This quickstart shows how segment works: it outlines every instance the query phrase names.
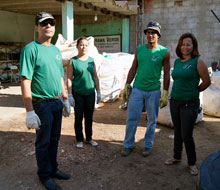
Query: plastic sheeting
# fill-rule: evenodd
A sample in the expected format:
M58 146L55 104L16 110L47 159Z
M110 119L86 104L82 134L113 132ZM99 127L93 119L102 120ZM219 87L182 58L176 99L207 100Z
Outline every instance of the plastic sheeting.
M220 71L216 72L213 72L211 75L211 85L204 91L203 96L203 103L204 113L211 116L220 117Z
M220 179L219 181L220 173L220 150L214 152L207 157L203 162L200 168L199 182L200 188L197 189L208 190L219 190L220 188Z
M88 37L87 39L89 44L88 49L88 55L94 59L96 66L96 68L100 83L100 87L102 99L103 102L112 102L116 100L119 96L121 91L124 87L126 80L128 72L132 64L134 57L134 55L125 53L113 53L109 54L103 53L103 55L100 54L94 44L94 38L92 37ZM56 44L55 44L59 49L61 51L63 63L65 63L73 57L77 55L78 53L76 46L77 41L72 41L74 42L69 43L65 40L61 34L59 34L58 37Z
M166 126L173 127L173 125L170 113L170 107L169 102L168 100L168 105L165 107L161 109L159 109L158 119L157 121L158 123ZM202 121L203 115L203 110L201 110L197 117L196 123L198 123ZM169 92L169 100L170 98L170 94L172 89L173 83L172 77L170 81ZM202 100L203 94L201 91L200 96L200 106L202 109ZM161 80L161 93L162 91L163 87L162 83L163 85L163 80Z

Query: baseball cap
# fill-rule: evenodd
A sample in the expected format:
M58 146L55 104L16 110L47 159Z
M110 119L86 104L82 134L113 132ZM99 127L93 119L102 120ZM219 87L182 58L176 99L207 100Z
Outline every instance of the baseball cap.
M149 22L146 29L144 30L145 36L148 29L151 29L157 31L157 32L160 38L161 36L161 32L160 31L161 27L159 23L157 22Z
M53 16L52 15L52 14L45 12L41 12L37 13L37 14L35 18L35 25L37 25L43 21L47 19L51 19L55 20Z

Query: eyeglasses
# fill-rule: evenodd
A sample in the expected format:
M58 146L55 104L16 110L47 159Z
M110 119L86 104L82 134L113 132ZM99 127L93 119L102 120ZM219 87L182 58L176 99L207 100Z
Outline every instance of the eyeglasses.
M157 22L149 22L147 26L148 27L157 27L161 28L160 24Z
M40 23L39 23L41 27L47 26L49 23L51 26L55 26L56 22L54 19L47 19L45 20Z

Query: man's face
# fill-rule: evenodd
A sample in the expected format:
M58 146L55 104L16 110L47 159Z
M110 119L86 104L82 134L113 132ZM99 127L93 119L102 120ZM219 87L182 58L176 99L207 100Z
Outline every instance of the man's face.
M146 32L146 38L149 44L150 43L154 43L158 41L159 37L157 31L156 31L152 29L148 29Z
M55 20L51 19L47 19L37 25L36 27L35 25L35 29L38 34L38 38L48 39L53 37L55 32Z

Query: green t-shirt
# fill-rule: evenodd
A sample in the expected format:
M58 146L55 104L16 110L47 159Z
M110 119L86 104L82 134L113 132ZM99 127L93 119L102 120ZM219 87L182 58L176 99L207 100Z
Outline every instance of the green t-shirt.
M21 77L25 77L33 82L31 82L32 97L43 98L52 98L59 95L62 92L61 79L64 75L62 63L62 59L61 54L58 48L53 45L47 46L43 45L36 41L33 41L24 47L21 53L20 67L21 72L20 73Z
M95 84L93 79L94 65L94 59L90 57L88 57L88 59L84 61L80 60L76 57L73 57L72 59L73 71L73 75L74 77L72 83L72 90L82 95L88 95L92 94L95 90Z
M137 72L133 86L141 90L146 91L152 91L160 89L160 80L163 63L164 58L167 52L167 48L164 47L158 44L156 48L152 49L148 49L146 44L144 45L138 46L137 51L137 57L138 65Z
M191 100L199 98L199 91L198 84L199 86L200 77L197 70L197 66L198 58L200 57L195 57L197 58L187 60L186 62L181 62L180 58L176 59L174 65L174 69L172 73L172 77L174 81L171 94L171 97L177 100L183 100L181 101Z

